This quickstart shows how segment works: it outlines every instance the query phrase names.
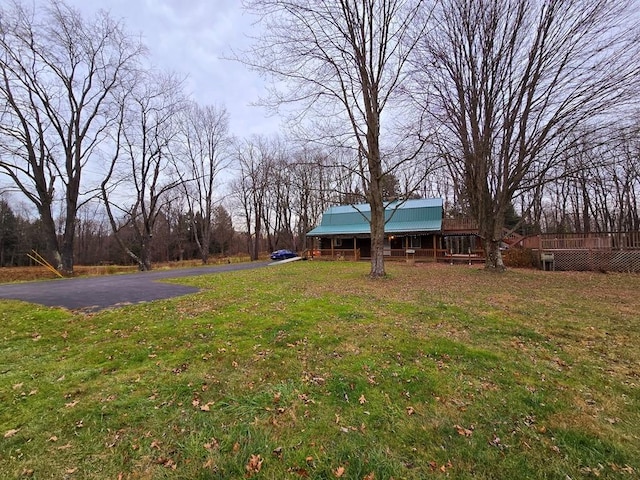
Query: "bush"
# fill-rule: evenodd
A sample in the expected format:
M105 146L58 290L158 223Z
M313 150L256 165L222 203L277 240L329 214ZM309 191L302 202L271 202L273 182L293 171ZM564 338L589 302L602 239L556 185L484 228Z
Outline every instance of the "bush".
M509 267L526 268L532 268L537 266L536 257L531 249L522 247L512 247L504 252L503 253L503 259L505 266Z

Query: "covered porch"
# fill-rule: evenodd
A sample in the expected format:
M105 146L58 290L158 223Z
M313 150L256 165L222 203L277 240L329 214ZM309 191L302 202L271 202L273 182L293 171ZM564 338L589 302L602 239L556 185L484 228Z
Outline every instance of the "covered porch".
M384 248L384 256L391 260L404 260L408 258L424 261L435 261L440 256L444 256L446 251L440 244L440 238L437 234L423 235L406 235L390 234L385 237ZM369 236L333 236L317 238L313 247L308 250L314 258L331 259L365 260L371 258L371 241Z

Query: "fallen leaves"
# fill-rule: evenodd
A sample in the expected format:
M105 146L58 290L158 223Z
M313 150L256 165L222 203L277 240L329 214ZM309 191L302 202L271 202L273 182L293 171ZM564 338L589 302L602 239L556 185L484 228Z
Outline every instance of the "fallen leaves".
M256 455L252 454L245 468L249 477L260 472L264 459L260 455Z
M179 375L184 372L189 368L189 364L188 363L184 363L179 366L171 370L174 375Z
M212 449L218 450L220 447L219 441L217 439L213 438L212 438L210 442L205 443L203 446L206 450L214 450Z
M492 438L488 443L492 446L502 450L509 448L508 446L501 442L503 440L494 433L492 436Z
M204 412L208 412L211 410L211 406L216 402L211 401L204 404L201 404L201 400L197 398L194 398L191 403L192 403L192 406Z
M309 473L305 468L299 467L293 467L286 470L290 473L294 473L297 475L302 478L309 478Z
M175 470L177 469L177 463L173 460L169 458L162 457L158 457L160 458L156 459L156 464L163 466L163 467L168 469Z
M454 427L459 435L466 437L471 437L473 434L474 427L473 425L468 429L459 425L454 425Z
M430 461L429 463L429 467L432 472L435 472L439 471L442 473L447 473L447 470L453 467L451 461L449 461L445 464L440 465L435 461Z
M11 429L4 433L4 438L10 438L16 435L20 430L19 428L17 429Z

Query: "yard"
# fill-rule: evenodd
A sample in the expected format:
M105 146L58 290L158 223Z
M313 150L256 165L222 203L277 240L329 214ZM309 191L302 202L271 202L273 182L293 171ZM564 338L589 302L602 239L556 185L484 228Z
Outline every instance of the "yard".
M8 301L0 302L0 478L137 479L284 479L395 479L638 478L640 471L640 275L537 271L514 269L498 276L470 266L388 264L389 279L369 281L367 263L308 261L257 270L175 280L204 289L198 294L93 314L82 314Z

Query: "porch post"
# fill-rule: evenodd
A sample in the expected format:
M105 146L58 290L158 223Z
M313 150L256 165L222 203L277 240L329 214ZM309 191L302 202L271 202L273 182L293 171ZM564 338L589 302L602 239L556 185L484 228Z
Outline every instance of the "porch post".
M335 238L333 237L331 237L331 257L333 261L335 259L334 252L334 248Z
M354 261L358 261L357 254L357 240L355 236L353 238L353 242L354 248L353 246L354 252Z
M437 245L436 234L433 234L433 253L434 259L438 260L437 259Z

